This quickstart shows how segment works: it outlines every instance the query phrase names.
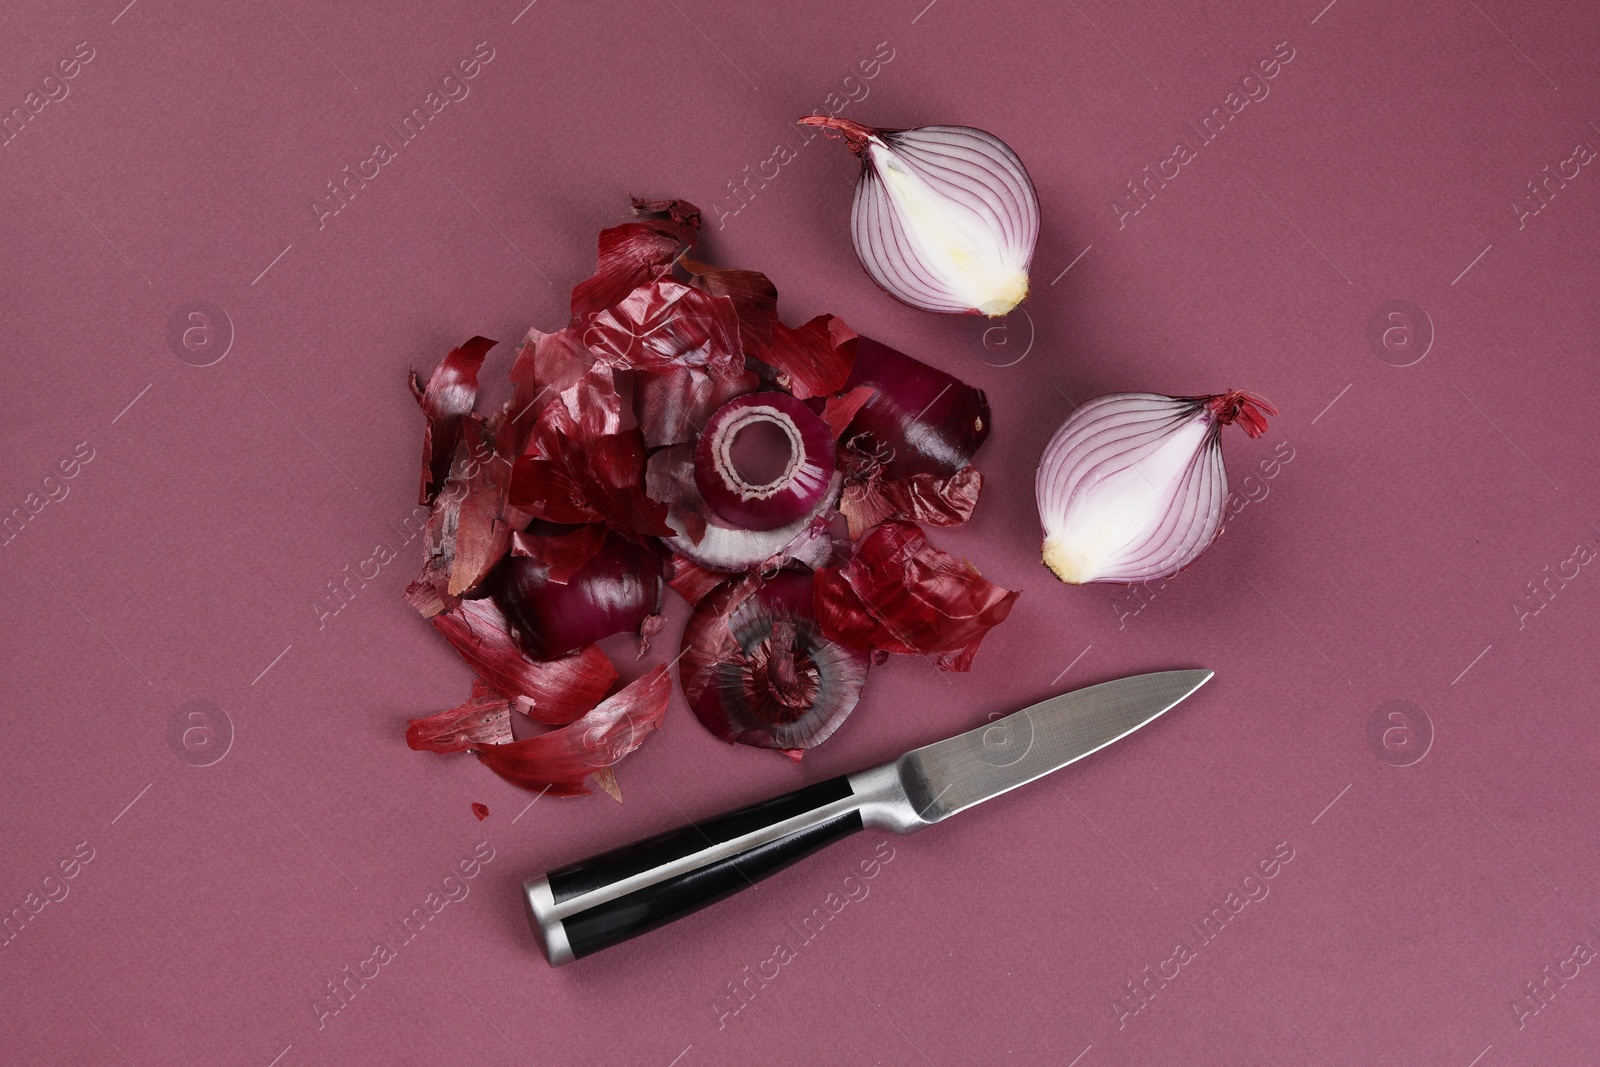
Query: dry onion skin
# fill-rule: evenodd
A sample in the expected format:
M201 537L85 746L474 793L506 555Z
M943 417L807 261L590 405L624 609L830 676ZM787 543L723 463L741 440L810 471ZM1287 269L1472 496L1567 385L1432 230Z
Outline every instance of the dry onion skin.
M972 127L939 125L908 130L880 129L823 114L798 120L842 138L863 163L852 209L852 236L859 259L870 276L889 294L910 305L931 312L1004 316L1028 295L1028 272L1039 234L1039 204L1031 179L1017 154L995 135Z
M724 583L700 602L684 633L680 678L691 709L706 728L724 741L780 750L794 757L824 741L840 727L858 702L870 665L870 653L847 646L824 635L815 618L813 575L787 569L769 577L749 575Z
M1169 577L1194 561L1221 533L1228 490L1221 448L1221 428L1236 423L1252 438L1261 436L1275 410L1267 401L1242 391L1207 396L1173 397L1151 393L1118 393L1095 398L1074 411L1045 448L1037 473L1036 493L1043 534L1042 561L1061 581L1076 585L1093 582L1138 583Z

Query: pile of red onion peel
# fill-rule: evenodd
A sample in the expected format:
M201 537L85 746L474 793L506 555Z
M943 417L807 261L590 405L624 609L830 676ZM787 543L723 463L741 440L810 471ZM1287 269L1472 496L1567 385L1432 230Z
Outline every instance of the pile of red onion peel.
M572 797L597 786L621 800L613 767L663 723L672 690L666 664L625 685L598 641L630 631L645 641L660 630L663 583L695 607L682 639L680 679L691 708L712 733L726 741L777 749L794 759L835 732L856 705L871 664L891 652L930 656L942 670L968 670L984 633L1004 619L1016 597L929 543L921 527L962 523L973 513L983 480L970 461L989 433L989 410L982 392L822 315L794 328L777 318L777 289L759 272L718 268L687 257L697 242L701 212L686 201L634 201L635 219L600 233L597 271L572 290L571 321L557 332L529 331L510 367L511 400L490 414L476 410L479 371L493 342L477 337L449 353L424 385L415 374L411 385L426 418L421 501L430 506L422 571L404 595L475 671L465 702L408 724L409 747L441 753L471 752L499 776L528 790Z

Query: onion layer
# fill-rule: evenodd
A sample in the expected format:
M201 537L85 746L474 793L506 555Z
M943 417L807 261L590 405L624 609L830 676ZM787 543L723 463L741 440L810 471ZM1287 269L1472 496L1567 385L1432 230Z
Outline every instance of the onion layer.
M811 512L779 528L759 532L726 523L712 512L696 485L692 446L681 445L656 451L647 462L646 487L651 498L667 505L667 523L675 535L662 538L664 544L682 557L703 568L724 572L740 572L784 556L819 566L825 564L832 548L826 531L816 529L838 497L841 479L837 472Z
M1001 316L1014 309L1028 294L1028 271L1040 228L1037 194L1020 159L1005 143L985 131L963 126L929 126L911 130L876 129L829 116L813 115L798 121L842 135L864 163L852 210L852 233L858 257L872 278L893 296L917 308L936 312Z
M516 630L520 643L530 656L542 660L560 656L614 634L639 630L645 619L658 611L663 563L653 552L608 533L602 546L563 582L554 581L549 565L535 555L510 555L500 563L494 586L494 598ZM541 539L523 535L524 546Z
M855 363L845 388L870 387L876 391L860 406L843 437L848 442L860 434L871 435L872 451L886 450L884 475L891 480L924 473L948 478L967 465L988 437L991 419L986 394L951 375L869 338L858 338Z
M798 571L783 571L767 579L752 574L723 584L699 604L684 632L680 679L688 704L706 728L724 741L782 750L813 748L835 732L856 705L870 665L869 653L849 648L823 636L813 615L813 576Z
M1221 532L1228 489L1220 442L1220 427L1236 422L1253 438L1266 431L1266 415L1278 414L1266 401L1241 391L1202 397L1171 397L1150 393L1113 394L1094 399L1075 410L1046 447L1037 473L1036 492L1044 535L1042 559L1055 575L1067 583L1148 581L1171 576L1197 558Z
M826 493L836 465L833 436L827 424L798 399L785 393L763 392L738 397L724 405L710 418L695 448L695 482L705 500L722 519L749 530L766 531L786 526L811 513ZM766 480L754 481L738 464L735 450L740 436L761 426L772 426L782 435L785 454L782 468Z

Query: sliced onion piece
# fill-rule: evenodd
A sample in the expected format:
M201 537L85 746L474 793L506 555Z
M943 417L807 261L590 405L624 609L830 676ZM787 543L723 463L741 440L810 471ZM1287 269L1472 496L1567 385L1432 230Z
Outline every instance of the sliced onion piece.
M835 117L815 115L798 120L841 135L863 164L852 211L852 235L859 258L873 280L893 296L915 307L934 312L999 316L1011 311L1027 296L1029 268L1039 232L1039 205L1031 180L1016 153L994 135L971 127L938 125L909 130L876 129Z
M739 397L720 407L707 423L695 449L695 485L717 515L732 525L755 531L772 531L810 515L826 494L836 466L833 435L828 426L801 401L783 392L760 392ZM777 440L760 441L763 427Z
M765 579L753 574L728 581L701 601L684 632L679 680L690 706L705 727L724 741L782 750L814 748L834 732L855 707L870 666L870 655L823 637L814 617L812 575L787 569Z
M530 656L542 660L561 656L613 634L637 631L659 608L663 562L654 552L609 533L601 547L563 582L554 581L547 565L535 556L511 555L501 562L494 581L494 597L517 632L520 643Z
M845 388L871 387L876 391L862 404L843 435L846 442L861 434L869 434L873 451L884 451L885 477L894 480L924 473L948 478L968 464L990 434L991 413L985 394L951 375L867 337L858 338L855 363Z
M1046 447L1037 473L1036 490L1044 537L1043 562L1065 583L1142 582L1171 576L1197 558L1221 532L1228 489L1220 442L1220 427L1236 422L1253 438L1266 431L1266 416L1278 414L1268 402L1245 392L1198 397L1171 397L1150 393L1109 394L1086 403L1073 412Z

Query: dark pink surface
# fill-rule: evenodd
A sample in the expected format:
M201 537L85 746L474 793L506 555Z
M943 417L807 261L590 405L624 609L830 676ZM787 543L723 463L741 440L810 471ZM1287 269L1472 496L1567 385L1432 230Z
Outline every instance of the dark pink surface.
M1600 973L1573 946L1598 948L1594 694L1600 570L1580 563L1599 538L1595 353L1600 169L1591 162L1518 226L1527 183L1600 140L1599 24L1584 5L1303 3L827 4L459 4L98 2L12 5L0 54L0 106L14 108L83 40L94 57L0 154L6 354L0 511L22 506L81 441L94 458L3 546L6 749L0 781L0 909L20 908L81 842L94 856L0 950L0 1061L25 1064L673 1063L1478 1064L1587 1064L1600 1040ZM823 311L982 385L996 416L976 521L934 539L1024 595L965 677L903 659L874 672L856 716L804 765L714 741L683 708L618 773L628 801L530 799L473 763L407 751L403 721L462 699L468 670L399 597L419 554L398 530L414 506L421 423L404 378L475 332L513 343L529 325L559 326L568 288L592 268L594 238L635 193L688 197L709 213L708 259L770 273L793 323ZM864 834L691 920L559 972L544 965L524 925L517 884L543 867L885 758L1062 688L1186 665L1218 671L1206 691L1153 728L1052 780L892 846L892 859L809 945L793 929L881 844ZM1072 400L1122 389L1191 393L1258 390L1283 410L1263 440L1227 439L1234 490L1248 501L1210 554L1154 595L1058 586L1037 562L1033 462ZM726 187L799 138L786 120L863 92L843 113L879 124L974 123L1004 137L1031 167L1045 213L1031 300L1003 326L923 314L892 303L857 268L846 231L853 165L839 144L811 141L737 212ZM480 41L494 59L321 230L310 202L347 164L353 171ZM169 343L169 318L203 299L223 309L237 334L220 363L188 366ZM223 708L236 734L223 760L194 767L169 742L169 724L195 699ZM1189 130L1283 41L1295 55L1210 145ZM1207 944L1190 930L1283 842L1294 858ZM409 943L393 931L482 841L494 859ZM1198 154L1122 227L1110 202L1182 140ZM313 604L382 543L400 554L321 627ZM382 940L397 954L321 1024L313 1002ZM1409 350L1369 344L1368 318L1395 298L1422 309ZM734 1015L730 991L782 941L798 953ZM1416 705L1410 767L1403 729L1368 744L1374 711L1395 699ZM1125 986L1163 968L1181 939L1195 956L1141 1006ZM860 62L893 51L871 81L847 80ZM674 653L680 609L647 663Z

